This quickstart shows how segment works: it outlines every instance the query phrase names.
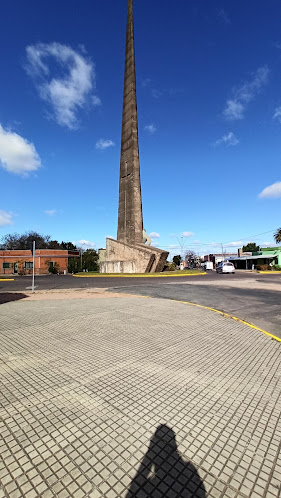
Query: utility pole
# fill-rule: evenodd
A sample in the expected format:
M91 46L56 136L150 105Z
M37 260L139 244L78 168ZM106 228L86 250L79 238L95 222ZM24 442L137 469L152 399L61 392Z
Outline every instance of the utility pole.
M35 281L35 241L33 241L32 251L33 257L33 266L32 283L32 293L36 292L35 291L35 285L34 287Z
M222 252L222 261L224 261L224 256L223 249L223 245L221 242Z

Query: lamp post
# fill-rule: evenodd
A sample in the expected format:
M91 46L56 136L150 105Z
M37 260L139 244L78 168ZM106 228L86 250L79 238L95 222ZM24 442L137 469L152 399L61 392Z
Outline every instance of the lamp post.
M183 252L185 237L181 236L180 239L177 235L173 234L173 238L174 237L178 240L180 248L181 253L180 256L181 254L181 259L183 259Z
M84 243L82 244L81 245L80 255L81 261L81 271L83 271L83 247L81 247L85 245L85 243Z

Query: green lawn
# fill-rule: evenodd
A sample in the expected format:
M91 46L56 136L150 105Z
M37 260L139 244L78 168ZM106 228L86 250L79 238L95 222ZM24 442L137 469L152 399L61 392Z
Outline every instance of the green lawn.
M171 277L175 276L198 275L203 275L206 273L199 270L178 270L174 271L170 271L158 273L154 273L132 274L133 273L125 274L109 274L94 272L80 272L74 275L74 276L81 277L132 277L130 278L137 277Z

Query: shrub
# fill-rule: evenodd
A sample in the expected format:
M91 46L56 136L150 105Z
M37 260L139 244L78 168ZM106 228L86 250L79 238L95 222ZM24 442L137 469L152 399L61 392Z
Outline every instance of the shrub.
M164 271L174 271L176 270L176 266L175 263L168 263L166 266Z
M257 270L264 271L270 271L272 269L270 265L265 264L263 265L257 265Z

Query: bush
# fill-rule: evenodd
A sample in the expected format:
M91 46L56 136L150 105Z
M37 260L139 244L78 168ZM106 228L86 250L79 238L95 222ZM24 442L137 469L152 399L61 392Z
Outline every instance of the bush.
M68 263L68 272L71 273L76 273L81 271L81 265L80 258L69 258Z
M281 266L279 265L273 265L272 268L272 270L277 271L281 271Z
M169 263L164 267L164 271L174 271L176 270L176 266L175 263Z
M49 273L53 274L57 274L60 273L60 267L58 263L54 262L53 266L49 260L48 261L47 259L46 264L48 267L48 269Z
M264 264L266 265L257 265L257 270L262 271L270 271L272 269L270 265Z

